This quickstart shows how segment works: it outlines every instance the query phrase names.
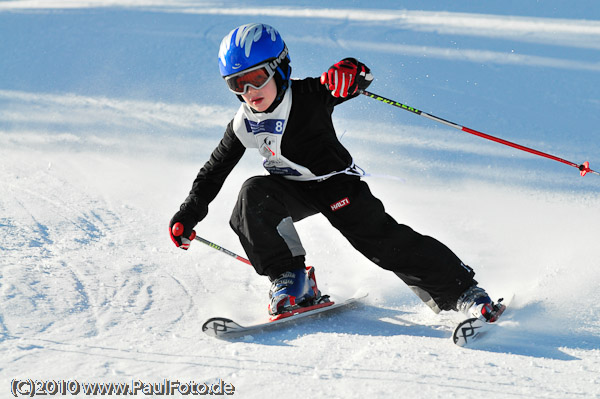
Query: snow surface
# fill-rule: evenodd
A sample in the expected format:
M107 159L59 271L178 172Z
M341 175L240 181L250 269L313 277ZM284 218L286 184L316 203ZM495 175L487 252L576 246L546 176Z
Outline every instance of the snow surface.
M493 297L516 295L493 340L487 346L464 350L450 343L451 328L460 316L449 311L436 316L396 278L359 255L318 215L297 224L322 290L340 299L359 291L370 293L364 307L288 329L227 343L207 337L198 330L205 318L220 315L248 324L265 318L269 283L244 264L196 242L187 253L174 247L167 234L168 223L239 104L220 81L217 65L218 42L230 29L245 22L260 21L277 26L289 46L295 77L317 76L339 58L354 56L371 66L376 79L370 90L457 123L599 169L600 81L600 7L596 0L561 1L557 0L483 2L333 1L284 1L34 0L0 2L0 397L9 398L12 379L160 382L164 379L213 383L221 379L234 385L239 398L439 398L462 397L515 398L600 398L600 311L599 276L600 176L580 176L575 168L493 143L363 97L338 107L334 115L338 131L358 164L377 176L367 181L396 219L443 241L477 271L477 278ZM244 253L227 223L240 184L249 176L263 173L258 155L248 152L197 229L199 234L231 250Z

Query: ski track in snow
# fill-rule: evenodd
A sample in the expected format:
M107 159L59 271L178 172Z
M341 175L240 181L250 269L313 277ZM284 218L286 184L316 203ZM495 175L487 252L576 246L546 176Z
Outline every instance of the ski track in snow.
M12 4L8 3L0 4L0 10L60 9L110 7L135 7L165 12L214 15L269 16L284 18L307 18L349 21L369 24L375 23L380 27L385 24L418 31L433 31L443 34L460 34L496 38L531 41L546 44L579 46L600 49L600 22L592 20L573 20L565 19L491 15L448 12L382 9L377 10L359 9L294 7L269 6L251 7L228 7L221 4L217 7L210 3L197 7L195 1L126 1L122 0L112 1L25 1Z
M196 102L147 96L143 99L68 91L37 92L30 87L18 89L0 80L0 382L0 397L7 397L12 378L75 379L84 382L179 379L211 383L221 379L236 385L236 396L247 398L284 397L372 398L397 397L600 398L600 300L597 290L598 247L593 244L600 218L597 176L578 180L577 172L557 167L518 152L407 119L396 120L394 109L371 124L358 117L336 120L339 132L348 131L343 140L363 167L374 173L402 179L371 178L369 184L395 219L442 240L477 270L477 278L494 297L517 295L489 343L466 351L453 346L449 337L459 316L450 311L434 316L399 280L363 259L319 216L300 222L297 227L309 254L306 262L316 265L320 288L341 299L360 289L370 292L366 304L347 312L298 324L294 328L227 342L205 337L198 328L210 316L229 316L243 324L263 319L269 283L247 266L196 242L187 253L174 248L167 235L168 221L184 197L199 167L206 160L236 108L236 104L220 105L205 98ZM108 6L116 14L154 13L157 19L196 17L208 25L182 34L210 36L213 21L233 26L250 18L266 17L277 26L296 20L332 34L318 48L384 52L404 58L427 55L441 63L462 58L477 63L598 72L598 62L592 57L571 59L535 54L509 55L496 49L453 49L427 44L376 44L376 38L398 29L410 35L472 36L491 47L495 39L594 52L599 49L600 22L558 19L409 10L392 11L335 8L242 7L182 2L124 1L25 1L0 3L0 13L38 12L51 20L77 8L83 14ZM242 249L227 225L238 187L250 175L263 173L257 155L247 154L225 185L205 221L197 226L198 233L242 255ZM578 156L591 156L596 147L582 148L565 139L556 148ZM298 30L289 42L314 50L318 43ZM356 25L373 34L367 38L341 35ZM557 137L531 137L532 146L549 145ZM34 53L41 50L31 43L22 50ZM225 90L218 81L207 89Z

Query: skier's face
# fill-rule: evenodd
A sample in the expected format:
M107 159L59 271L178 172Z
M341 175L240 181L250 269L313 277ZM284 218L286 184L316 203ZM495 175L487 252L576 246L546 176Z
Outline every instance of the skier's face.
M247 86L247 92L241 95L244 100L250 107L259 112L263 112L267 110L275 100L277 93L277 87L275 79L271 78L267 84L261 89L256 89L250 86Z

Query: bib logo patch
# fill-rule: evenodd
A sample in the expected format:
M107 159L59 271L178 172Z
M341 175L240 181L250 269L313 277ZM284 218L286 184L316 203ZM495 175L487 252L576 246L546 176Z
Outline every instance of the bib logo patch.
M348 197L345 198L334 203L330 205L331 210L335 212L336 211L350 204Z
M285 120L281 119L270 119L258 122L251 121L245 118L244 120L246 127L248 133L252 133L255 135L262 133L283 134Z

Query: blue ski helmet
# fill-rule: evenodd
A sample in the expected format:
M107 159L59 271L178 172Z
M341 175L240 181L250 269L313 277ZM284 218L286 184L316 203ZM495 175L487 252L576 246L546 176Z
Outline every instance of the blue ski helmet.
M224 37L221 43L219 53L219 65L221 76L224 78L261 64L268 62L271 69L275 71L275 78L278 89L278 99L284 93L288 86L291 73L290 60L287 47L279 33L274 27L264 24L252 23L237 27Z

